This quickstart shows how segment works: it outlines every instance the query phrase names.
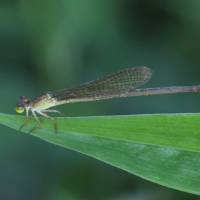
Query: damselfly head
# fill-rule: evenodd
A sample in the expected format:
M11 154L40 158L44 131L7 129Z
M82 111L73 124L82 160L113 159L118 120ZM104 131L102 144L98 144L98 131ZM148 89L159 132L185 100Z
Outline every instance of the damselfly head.
M21 96L23 97L20 97L15 107L16 112L21 113L23 112L25 107L25 103L29 102L28 101L28 98L25 96Z

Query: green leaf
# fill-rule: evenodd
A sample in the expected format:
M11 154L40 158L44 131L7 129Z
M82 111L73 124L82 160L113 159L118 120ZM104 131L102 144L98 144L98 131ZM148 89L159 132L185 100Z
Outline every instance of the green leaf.
M39 118L42 125L30 134L49 142L78 151L98 159L119 168L156 183L179 190L196 194L200 194L200 114L155 114L153 115L141 115L119 116L86 117L66 118L55 118L59 132L55 134L54 126L51 120L43 118ZM25 117L0 114L0 123L18 130L21 125L25 122ZM28 124L21 130L28 133L37 123L34 118L30 118Z

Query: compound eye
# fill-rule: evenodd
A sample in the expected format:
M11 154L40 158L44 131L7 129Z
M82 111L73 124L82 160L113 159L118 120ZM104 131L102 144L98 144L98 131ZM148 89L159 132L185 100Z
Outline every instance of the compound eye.
M15 108L15 109L17 113L21 113L24 112L24 107L16 105Z

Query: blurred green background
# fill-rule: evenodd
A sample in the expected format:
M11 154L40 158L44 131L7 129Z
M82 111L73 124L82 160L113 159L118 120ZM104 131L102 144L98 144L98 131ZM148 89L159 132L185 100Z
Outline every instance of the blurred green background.
M200 0L185 0L179 1L169 0L165 1L153 0L57 0L0 0L0 57L1 113L16 114L14 107L20 96L25 95L31 99L47 91L54 91L69 86L80 84L118 70L136 66L148 66L154 71L151 81L143 87L154 87L188 85L196 85L200 84L199 76L200 72ZM150 182L84 155L46 142L26 134L1 126L0 153L0 200L67 200L130 200L134 199L141 200L196 199L200 199L198 196L170 189ZM165 113L180 113L199 112L200 108L199 104L200 96L196 93L188 93L184 94L178 94L125 98L63 105L56 108L67 116L87 116Z

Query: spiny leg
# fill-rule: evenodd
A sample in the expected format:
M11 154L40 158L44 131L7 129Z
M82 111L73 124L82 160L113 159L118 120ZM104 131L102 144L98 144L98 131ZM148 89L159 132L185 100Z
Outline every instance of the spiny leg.
M40 122L36 115L34 111L31 110L32 113L38 123L39 124L32 129L31 130L29 133L29 134L38 127L40 126Z
M26 122L22 125L21 126L19 130L20 131L24 125L25 126L28 122L28 111L30 110L26 110Z
M51 117L44 113L42 113L47 110L43 110L43 112L40 111L36 111L36 112L45 117L53 121L54 121L55 132L57 133L56 123L55 119Z
M53 112L58 113L64 117L66 117L66 116L59 112L60 111L54 110L44 110L41 112Z

